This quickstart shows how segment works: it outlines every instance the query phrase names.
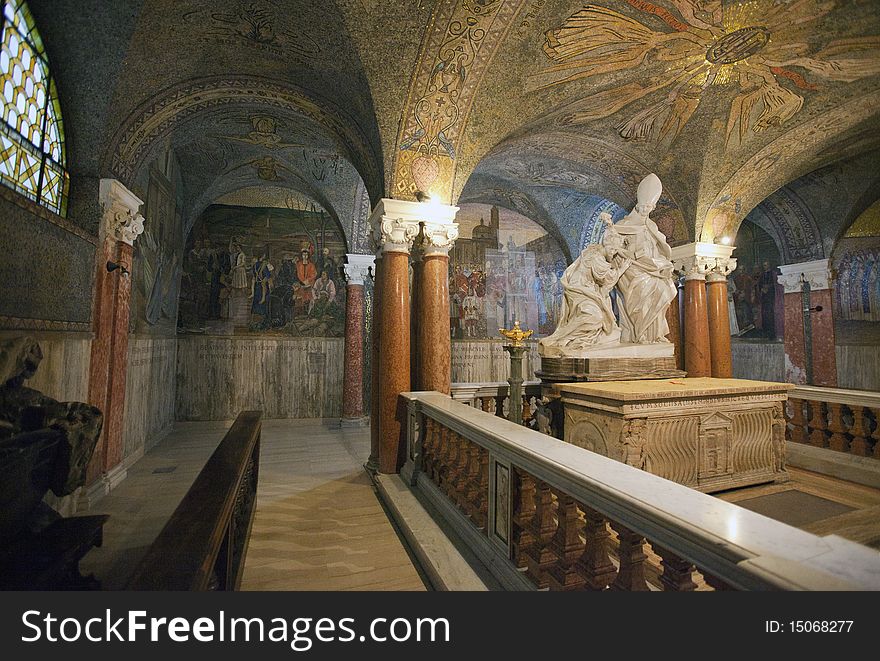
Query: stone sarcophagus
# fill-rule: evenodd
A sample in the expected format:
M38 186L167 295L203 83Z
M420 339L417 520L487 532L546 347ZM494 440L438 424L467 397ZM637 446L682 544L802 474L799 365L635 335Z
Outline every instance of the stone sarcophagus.
M766 482L788 480L785 468L785 422L783 410L790 384L734 379L699 378L566 384L558 386L564 409L564 441L704 492L710 492Z

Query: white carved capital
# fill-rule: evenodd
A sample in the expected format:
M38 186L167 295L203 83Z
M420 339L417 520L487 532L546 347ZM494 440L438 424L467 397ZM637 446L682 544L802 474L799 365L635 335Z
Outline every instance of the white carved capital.
M375 260L375 256L371 255L357 254L347 254L344 269L346 280L349 285L358 285L363 286L365 282L370 276L370 271L374 268Z
M686 280L716 280L725 279L736 269L736 259L731 256L736 247L727 245L701 242L697 242L672 248L672 258L676 271L684 275Z
M459 235L458 224L454 223L443 223L425 222L423 225L423 233L420 246L424 255L447 255L449 251L454 245L455 241Z
M458 207L430 202L416 202L383 198L379 202L371 214L370 223L372 230L374 244L378 254L390 251L405 252L409 253L416 238L419 234L421 225L442 225L455 227L451 241L457 237L457 225L453 223ZM436 230L431 233L438 235L442 234L442 230ZM451 228L446 227L445 232L449 235ZM446 241L450 240L448 235Z
M830 289L830 266L828 258L812 261L779 266L781 275L777 277L777 282L784 287L786 293L798 293L802 291L802 285L804 281L809 282L812 291Z
M127 188L116 179L101 179L99 187L99 198L102 209L102 221L100 230L102 237L111 236L116 240L132 245L136 239L144 231L144 217L138 212L143 202Z

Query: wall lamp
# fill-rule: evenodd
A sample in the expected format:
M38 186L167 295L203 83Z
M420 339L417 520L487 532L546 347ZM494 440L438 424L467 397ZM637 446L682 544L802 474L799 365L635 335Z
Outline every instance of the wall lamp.
M108 261L106 265L107 272L112 272L118 269L120 270L123 276L130 275L130 271L123 266L117 263L112 261Z

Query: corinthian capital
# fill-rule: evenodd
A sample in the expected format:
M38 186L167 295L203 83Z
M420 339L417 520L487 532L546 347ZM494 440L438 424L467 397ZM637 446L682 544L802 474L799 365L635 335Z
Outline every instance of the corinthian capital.
M409 253L416 238L420 233L421 225L426 226L425 235L429 243L436 241L438 251L445 242L453 243L457 235L457 226L453 221L458 208L452 206L433 203L415 202L383 198L373 211L370 220L374 244L378 254L391 251Z
M102 212L102 221L100 231L102 237L110 236L131 246L144 229L144 217L138 212L143 202L116 179L100 179L99 196Z
M423 227L422 239L420 246L424 255L446 255L453 246L459 234L458 224L454 223L444 223L424 222Z
M711 279L725 279L736 267L736 259L731 257L735 246L698 242L672 248L672 258L676 271L684 275L685 279Z

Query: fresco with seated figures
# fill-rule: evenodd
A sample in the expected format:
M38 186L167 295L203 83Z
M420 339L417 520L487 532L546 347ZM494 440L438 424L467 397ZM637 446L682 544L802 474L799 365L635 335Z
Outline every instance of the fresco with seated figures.
M268 209L213 205L206 211L189 236L184 254L178 323L178 332L228 335L249 334L301 337L340 337L344 335L345 311L345 285L340 269L345 253L345 242L329 214L319 209Z

